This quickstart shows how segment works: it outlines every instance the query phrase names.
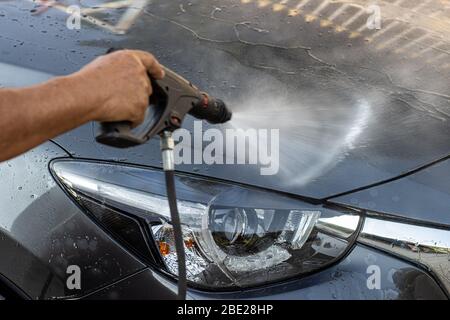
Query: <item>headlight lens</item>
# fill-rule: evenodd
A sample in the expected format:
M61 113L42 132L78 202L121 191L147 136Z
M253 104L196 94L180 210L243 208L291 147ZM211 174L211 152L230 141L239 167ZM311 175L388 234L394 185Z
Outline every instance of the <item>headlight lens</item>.
M356 211L335 207L331 208L312 204L276 193L179 174L176 179L178 203L184 239L187 265L187 275L190 285L210 289L256 286L316 271L338 260L347 250L355 240L360 218ZM91 212L101 212L102 217L119 212L140 220L148 227L151 245L161 262L161 268L173 275L177 276L177 258L162 171L137 167L84 161L63 160L52 162L52 171L78 202ZM128 232L134 235L134 244L139 242L135 232ZM110 217L102 220L111 221ZM127 233L121 238L128 238Z

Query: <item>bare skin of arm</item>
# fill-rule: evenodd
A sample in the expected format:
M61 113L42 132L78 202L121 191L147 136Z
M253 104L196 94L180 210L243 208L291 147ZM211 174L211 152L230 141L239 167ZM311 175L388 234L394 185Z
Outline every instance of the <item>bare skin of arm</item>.
M123 50L98 58L79 71L69 76L55 78L47 82L32 87L16 89L0 89L0 161L8 160L58 135L91 121L131 121L135 126L142 122L152 90L147 72L157 79L164 77L164 71L156 59L150 53L134 50Z

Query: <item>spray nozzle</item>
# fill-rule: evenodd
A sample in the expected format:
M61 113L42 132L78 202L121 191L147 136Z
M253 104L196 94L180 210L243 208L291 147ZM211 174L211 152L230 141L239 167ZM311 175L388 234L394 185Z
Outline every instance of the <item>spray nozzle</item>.
M224 123L230 120L232 116L231 112L226 105L222 100L209 97L207 94L203 93L203 98L198 103L194 104L193 108L188 112L193 116L199 119L208 121L210 123L215 124L219 124Z

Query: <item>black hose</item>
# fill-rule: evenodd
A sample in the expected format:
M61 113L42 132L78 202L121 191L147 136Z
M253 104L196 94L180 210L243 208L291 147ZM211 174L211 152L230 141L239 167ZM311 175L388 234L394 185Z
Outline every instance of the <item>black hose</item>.
M174 171L170 170L165 172L165 177L167 194L169 205L171 217L171 221L173 226L176 249L178 264L178 300L185 300L187 287L186 268L185 254L183 236L181 227L181 223L177 206L177 201L175 183Z

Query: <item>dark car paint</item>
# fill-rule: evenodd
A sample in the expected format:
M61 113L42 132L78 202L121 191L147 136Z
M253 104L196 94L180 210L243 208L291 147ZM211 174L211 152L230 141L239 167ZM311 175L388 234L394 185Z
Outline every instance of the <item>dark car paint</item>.
M400 67L413 72L409 77L390 80L405 82L425 90L431 82L440 84L437 89L448 88L448 74L422 68L417 72L420 62L393 55L387 55L371 50L361 38L349 40L345 34L322 34L319 26L315 23L308 24L261 8L255 9L251 6L228 6L230 13L227 17L237 21L250 19L249 12L266 18L258 23L277 32L261 33L250 30L241 31L247 42L237 41L234 28L209 16L216 4L203 1L194 1L188 13L180 14L179 5L173 2L153 2L127 35L117 36L85 23L82 30L66 30L64 13L50 10L41 16L32 16L29 11L34 6L27 2L6 1L0 8L5 15L0 18L2 61L44 71L50 74L65 74L79 68L94 57L102 54L110 47L140 48L152 51L165 64L208 91L234 104L236 111L247 106L237 104L250 95L259 94L265 99L281 98L298 102L298 111L291 117L298 117L300 134L302 114L313 111L318 146L330 147L326 140L336 134L337 144L354 123L353 117L362 98L370 105L371 115L354 141L327 160L320 159L329 156L327 149L316 161L302 166L295 156L311 158L307 150L300 149L303 141L292 134L292 128L283 128L283 123L276 124L280 129L280 141L290 141L289 146L282 146L280 158L282 170L275 176L260 176L259 166L219 165L181 165L178 169L255 185L314 198L324 198L397 176L450 154L450 129L444 112L436 116L436 109L446 107L448 100L432 95L435 108L419 105L423 97L416 92L393 84L383 72L387 69ZM89 124L55 139L70 152L85 158L116 159L132 163L156 166L160 165L158 142L153 141L144 146L125 150L118 150L98 145L94 140L95 129ZM302 173L317 170L314 175L304 181ZM286 49L300 44L312 50ZM295 74L284 73L276 68L297 70ZM337 133L329 130L339 118ZM203 37L199 39L190 30L194 28ZM314 163L323 161L325 165L314 169ZM185 127L192 130L192 121L186 121ZM273 68L260 68L259 65L273 65ZM214 43L204 39L223 39ZM314 60L310 53L321 58ZM270 45L254 44L270 42ZM257 92L263 86L265 91ZM348 59L355 55L356 60ZM317 103L320 107L312 108Z
M267 286L263 288L230 293L205 293L192 290L188 292L188 299L274 299L287 300L291 299L328 300L342 299L353 300L397 299L401 300L422 299L446 300L446 296L442 290L432 278L420 269L414 266L358 244L349 255L338 264L323 271L298 280L289 281L285 283ZM87 296L85 299L162 299L166 296L158 296L154 290L149 290L147 284L159 276L150 269L148 269ZM381 281L380 290L372 290L367 288L367 267L374 263L379 264ZM177 290L173 284L167 283L167 287L171 290Z
M309 94L315 91L327 91L327 101L347 101L348 105L339 115L352 114L357 100L366 95L377 110L352 148L342 150L318 176L304 184L290 184L284 173L268 177L260 176L258 167L187 165L179 166L179 170L226 179L312 198L325 198L391 178L450 154L450 130L446 121L435 117L425 108L412 108L409 98L417 102L415 92L394 87L378 69L389 68L388 64L407 63L391 56L387 57L367 52L363 40L352 40L353 50L345 46L350 40L343 34L320 40L324 45L316 46L318 26L314 24L298 24L276 13L268 18L264 8L258 9L267 19L267 25L278 24L278 29L268 39L277 44L277 35L283 34L281 46L297 45L300 38L325 60L333 62L328 66L312 58L307 51L236 42L232 28L228 28L207 17L214 8L213 3L193 2L204 16L200 19L190 19L178 14L178 4L165 2L151 5L150 9L157 17L144 15L127 36L115 36L88 25L82 25L88 32L70 31L65 28L65 15L51 10L40 16L30 15L32 4L24 1L3 1L0 5L0 61L45 72L30 82L28 70L22 69L15 79L0 79L1 86L28 84L74 71L110 47L140 48L153 51L162 62L211 92L231 101L238 101L262 83L271 88L270 94L286 96L313 104L322 97ZM89 219L50 178L47 165L51 158L70 155L78 157L118 161L160 167L159 145L157 139L144 146L126 150L118 150L96 144L94 140L95 128L91 123L54 139L63 149L49 142L14 160L0 164L1 186L0 211L8 213L0 216L0 250L9 254L0 260L0 273L18 286L32 298L84 297L89 298L138 298L173 297L173 286L149 269ZM192 298L241 297L348 299L373 298L446 298L435 282L422 269L359 245L341 263L330 269L303 279L254 291L220 296L190 292ZM401 216L447 224L449 215L442 217L442 207L427 212L406 210L408 201L420 197L412 188L410 193L401 194L399 206L387 205L388 200L376 202L377 210L385 209ZM86 266L87 279L83 279L82 290L77 292L67 291L65 269L70 263ZM382 268L383 278L381 292L367 292L365 266L373 257ZM342 64L338 70L329 54L333 48L349 53L367 53L371 58L352 61L353 66ZM199 40L188 31L165 19L177 19L211 38L232 39L231 43L214 43ZM430 185L423 199L433 199L433 193L445 191L447 175L437 176L437 185ZM318 113L317 122L326 128L335 115L331 103L325 113ZM366 208L367 198L363 191L356 197L332 199L339 202L352 204L353 199ZM255 42L265 42L261 35L248 30L244 35ZM299 172L303 169L294 161L289 164L288 172ZM287 68L299 69L302 73L294 76L281 72ZM234 18L249 18L245 9L235 13ZM101 259L101 273L96 271L95 259ZM89 245L95 236L97 243L93 251ZM288 132L280 131L283 138L292 139ZM294 142L289 152L299 154ZM273 64L275 68L262 68L257 65ZM192 129L192 122L189 118L184 127ZM446 75L435 73L445 83ZM427 77L416 85L426 85ZM388 279L401 279L396 284ZM295 30L303 30L301 38ZM364 69L367 64L375 70ZM301 109L296 116L302 117Z
M0 230L0 273L21 288L29 297L43 299L83 295L142 269L146 266L128 252L98 226L83 212L79 209L54 181L49 171L48 165L51 158L67 156L61 149L50 141L25 154L0 164L0 179L8 183L1 183L0 190ZM66 285L68 265L79 265L82 273L81 290L69 290Z
M0 251L2 255L0 262L0 274L11 282L30 298L37 299L74 298L97 299L170 299L175 297L175 286L169 279L157 273L124 249L81 211L51 178L48 165L51 159L67 156L59 147L49 142L13 160L0 164L0 178L12 184L3 185L0 195L0 211L10 213L0 217ZM228 293L207 293L191 290L188 298L197 299L273 298L278 299L417 299L445 299L446 295L429 275L413 265L358 244L346 258L334 266L316 274L301 279L252 290ZM65 271L68 265L77 265L82 267L82 290L69 290L66 286L67 275ZM367 266L375 263L381 268L381 290L367 290ZM20 182L27 182L23 187Z
M412 219L421 220L431 223L450 226L450 159L436 164L413 175L378 186L373 187L368 189L334 198L329 200L334 202L366 209L371 211L406 217Z

